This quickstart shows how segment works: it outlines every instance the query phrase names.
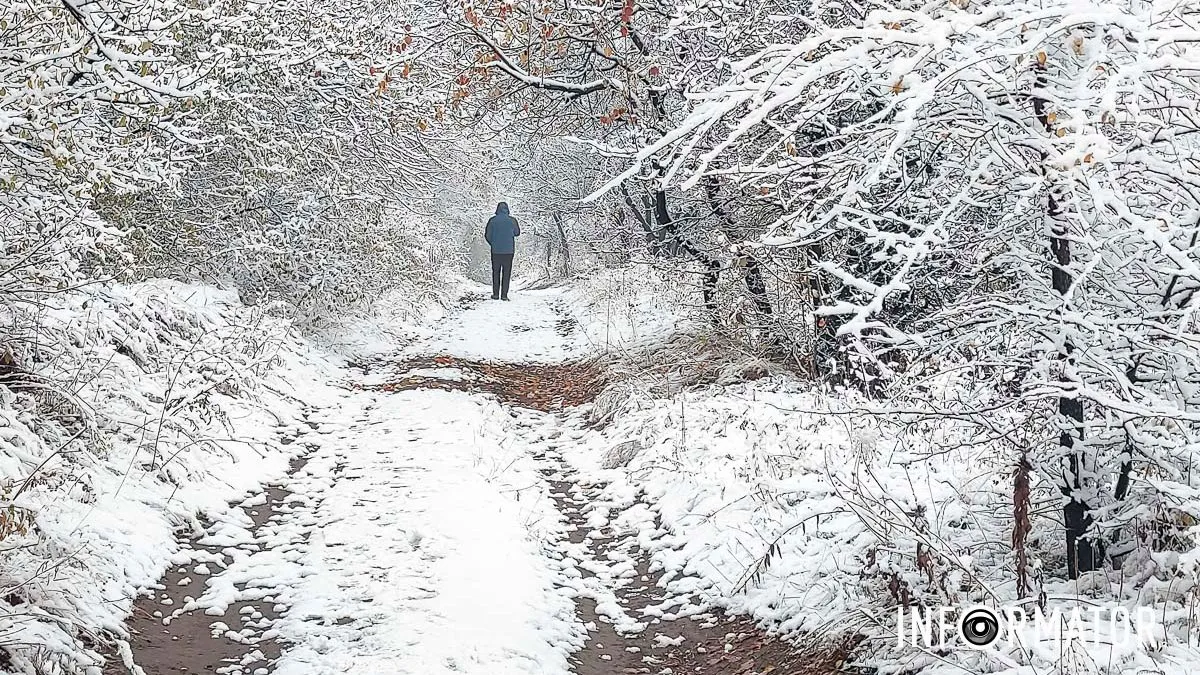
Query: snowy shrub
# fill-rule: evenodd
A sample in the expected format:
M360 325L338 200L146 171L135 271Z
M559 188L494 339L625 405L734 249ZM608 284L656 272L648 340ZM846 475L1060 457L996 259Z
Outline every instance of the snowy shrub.
M219 504L224 493L208 484L236 463L247 480L279 464L266 460L263 431L245 422L264 395L285 415L293 404L263 386L289 339L287 326L264 318L260 310L240 309L235 296L205 287L155 282L130 286L91 286L42 297L36 305L39 315L16 324L37 326L37 343L16 342L7 368L0 370L0 496L0 545L7 551L0 561L0 647L9 667L32 672L78 672L101 661L95 650L122 634L121 624L136 593L128 584L149 584L161 571L161 552L141 541L171 540L173 529L192 520L195 498L172 499L202 487L210 494L198 503ZM20 322L29 305L9 304ZM139 528L139 536L119 535L128 528Z
M878 407L931 420L922 438L954 449L973 434L988 440L985 478L1011 495L1013 468L1030 463L1035 501L1059 502L1059 526L1065 548L1029 592L1045 592L1053 576L1112 569L1156 551L1191 551L1194 481L1189 470L1195 430L1196 328L1194 312L1196 212L1195 171L1170 169L1195 153L1196 79L1192 11L1171 3L1039 3L999 0L929 6L902 2L796 9L792 34L748 52L702 89L681 121L634 153L634 166L608 186L652 172L685 194L703 195L714 178L780 209L754 244L807 252L822 291L813 313L833 338L856 387L889 402ZM896 562L934 591L944 593L929 566L934 542L921 542L921 549ZM876 528L905 528L916 538L929 515L912 515L907 509L894 509ZM992 557L987 568L1007 571L1013 562ZM1191 574L1186 554L1178 559L1180 575ZM953 433L936 430L939 417L954 425ZM999 527L986 541L1007 542Z

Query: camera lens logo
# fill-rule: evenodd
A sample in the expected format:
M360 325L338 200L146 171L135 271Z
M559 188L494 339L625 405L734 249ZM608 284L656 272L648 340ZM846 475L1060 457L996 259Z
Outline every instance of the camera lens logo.
M998 615L992 610L986 607L978 606L969 609L961 615L958 628L961 636L969 645L979 648L985 648L990 646L998 640L1000 635L1000 623Z

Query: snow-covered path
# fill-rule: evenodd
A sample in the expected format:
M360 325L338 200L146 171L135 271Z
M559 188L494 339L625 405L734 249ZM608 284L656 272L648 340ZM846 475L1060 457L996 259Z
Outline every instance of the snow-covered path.
M480 302L447 318L416 343L373 359L370 373L343 370L344 382L313 384L308 428L295 430L297 447L306 447L301 465L267 494L256 496L215 522L177 558L163 588L143 605L144 614L156 612L172 623L161 630L158 617L143 617L141 645L147 672L201 672L216 665L224 673L434 675L439 673L557 675L568 673L568 655L583 644L583 634L564 575L573 571L553 549L565 526L522 436L529 422L490 396L453 391L417 390L392 393L361 387L406 375L404 359L445 355L501 362L553 362L578 357L589 349L576 331L564 328L564 305L557 291L533 294L515 294L512 302ZM209 633L223 641L206 647Z
M561 288L513 294L510 302L484 300L463 311L451 315L427 330L424 338L403 351L403 356L444 355L454 357L508 363L555 363L590 355L595 350L584 334L574 329L575 318L571 315L566 291Z
M513 420L498 404L459 392L415 391L404 393L355 396L352 420L326 420L335 428L310 463L328 466L327 456L335 452L341 463L337 479L323 491L303 560L306 574L294 589L295 603L277 625L281 639L292 645L285 653L278 673L411 673L564 674L573 612L571 601L556 589L556 573L542 549L558 527L558 518L522 449L506 441ZM324 476L299 476L290 487L298 493L317 492Z
M743 620L725 616L691 597L703 585L675 577L683 592L667 591L644 546L662 533L651 510L634 496L626 518L597 498L597 484L578 481L562 450L585 435L577 416L519 408L484 393L426 388L428 383L473 390L472 381L502 373L492 384L510 400L510 387L576 389L580 370L564 364L595 353L562 292L552 290L515 295L513 302L480 301L445 319L415 344L384 353L342 372L345 381L329 387L314 381L306 428L296 429L294 442L307 449L295 470L268 493L254 497L221 518L178 560L155 601L178 620L161 633L158 618L143 623L142 654L156 658L147 673L218 671L235 675L442 675L607 675L624 672L699 672L715 675L772 671L794 657L787 646ZM203 593L190 584L189 574L205 578ZM816 661L803 672L825 673L823 661ZM536 396L523 400L554 401L562 398Z
M549 553L561 527L561 519L507 409L491 398L459 392L419 390L394 393L355 391L315 422L333 428L311 460L313 466L329 465L322 457L336 454L341 467L336 480L322 491L313 531L302 559L307 573L294 590L296 602L277 626L280 638L289 645L276 673L314 675L318 673L399 673L566 674L568 653L582 642L571 599L562 588L561 567ZM557 292L514 294L512 303L484 301L441 322L427 338L396 356L450 356L509 362L561 360L584 353L587 346L557 328L563 311ZM317 492L324 476L298 476L289 488L298 493Z

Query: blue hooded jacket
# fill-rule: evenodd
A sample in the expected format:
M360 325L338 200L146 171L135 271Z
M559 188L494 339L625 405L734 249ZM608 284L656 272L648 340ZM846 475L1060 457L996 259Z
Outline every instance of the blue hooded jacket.
M502 254L513 254L515 250L515 237L520 236L520 230L518 222L509 215L509 208L506 202L500 202L497 207L496 214L489 219L486 226L484 236L491 248L491 253Z

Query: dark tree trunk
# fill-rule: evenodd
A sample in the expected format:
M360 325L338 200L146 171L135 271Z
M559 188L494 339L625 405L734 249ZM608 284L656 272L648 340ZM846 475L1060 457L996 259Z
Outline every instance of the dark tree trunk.
M1078 398L1064 396L1059 398L1058 407L1060 416L1070 422L1071 426L1061 432L1059 442L1068 459L1068 469L1061 490L1067 501L1063 511L1066 536L1068 563L1068 576L1076 579L1080 573L1098 569L1102 561L1102 554L1098 540L1089 537L1088 532L1095 521L1089 507L1078 494L1082 484L1081 471L1084 467L1083 426L1083 404Z
M653 203L647 196L643 195L641 206L637 205L623 182L620 187L625 203L630 212L642 228L645 234L650 253L657 256L662 255L673 256L676 252L670 242L666 228L656 228L653 223L655 217Z
M1086 464L1084 437L1084 412L1082 400L1075 396L1061 395L1058 400L1058 415L1065 423L1059 438L1059 445L1067 459L1067 466L1060 489L1066 501L1063 509L1069 578L1075 579L1081 573L1098 569L1101 563L1102 553L1097 540L1088 537L1088 532L1095 521L1089 506L1082 498L1083 472ZM1069 270L1072 260L1068 228L1062 206L1064 200L1057 185L1053 184L1048 195L1047 216L1050 223L1050 250L1053 257L1052 287L1061 297L1067 297L1073 283L1073 277ZM1037 73L1033 103L1036 118L1048 134L1055 134L1054 124L1050 117L1049 103L1040 93L1047 83L1045 64L1034 64ZM1059 357L1065 369L1071 369L1074 361L1074 348L1069 339L1065 341Z
M745 285L750 294L760 318L760 327L767 329L771 324L773 309L768 294L760 263L756 256L747 247L741 247L739 253L743 263L743 276ZM713 176L708 176L705 181L705 191L710 207L720 220L726 235L729 239L735 241L739 239L734 232L735 226L732 218L719 199L717 179Z
M554 219L557 229L557 235L559 240L561 267L561 273L564 278L568 277L570 273L570 250L567 235L563 221L562 216L556 213Z
M678 247L702 264L705 268L703 275L702 289L704 304L707 310L715 314L716 310L715 293L719 279L720 267L720 262L708 256L691 244L679 231L669 212L665 190L660 189L655 191L655 206L654 210L656 222L659 227L667 232Z
M773 309L768 296L766 286L757 257L748 252L743 252L745 273L744 278L746 286L752 297L757 310L762 318L764 327L769 325L769 321L773 314Z

